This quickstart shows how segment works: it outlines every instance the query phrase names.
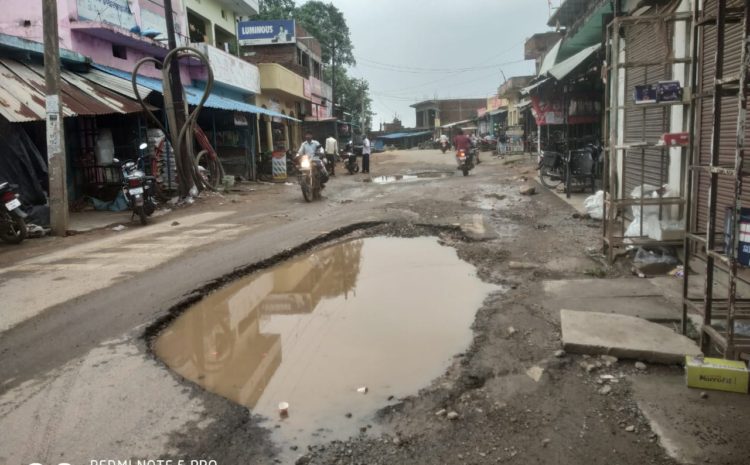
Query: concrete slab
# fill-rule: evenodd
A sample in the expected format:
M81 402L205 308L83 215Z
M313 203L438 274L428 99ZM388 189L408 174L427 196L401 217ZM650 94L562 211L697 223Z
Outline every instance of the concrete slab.
M563 346L565 352L587 354L608 354L623 359L634 359L657 363L682 363L686 355L698 355L702 353L693 341L661 325L631 316L570 310L560 310Z
M552 302L559 308L569 308L581 311L627 315L652 321L667 322L681 320L681 308L672 301L666 299L656 287L647 280L637 279L580 279L573 280L545 281L544 286L547 301Z
M462 231L469 239L477 241L483 241L495 239L498 237L496 233L489 224L485 216L481 214L474 214L462 221L461 228Z
M716 391L706 391L709 397L701 399L701 391L687 388L682 370L674 368L665 373L635 376L630 378L633 388L633 394L640 410L646 418L654 432L658 435L660 444L669 455L680 463L689 464L747 464L750 449L747 439L750 435L750 423L743 421L744 415L750 411L750 396Z

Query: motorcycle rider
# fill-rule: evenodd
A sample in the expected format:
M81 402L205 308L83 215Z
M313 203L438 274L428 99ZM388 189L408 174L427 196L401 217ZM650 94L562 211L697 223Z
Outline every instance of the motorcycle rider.
M445 134L441 134L439 139L439 143L440 143L442 147L442 144L449 144L449 139L447 135Z
M325 153L326 157L332 168L331 171L331 176L335 176L335 170L336 156L339 152L338 141L332 136L334 135L329 135L325 142Z
M454 149L457 155L459 151L463 150L467 156L470 156L472 145L470 137L464 134L463 129L459 128L455 137L454 135L453 142Z
M318 141L314 140L311 132L307 131L305 134L305 140L301 145L297 153L297 157L305 155L309 156L311 163L316 163L319 174L320 172L321 183L321 187L325 187L325 183L329 180L329 176L325 167L325 165L317 156L317 151L321 148L321 144Z
M479 157L480 150L479 149L479 140L476 134L477 133L472 132L470 139L472 148L476 148L476 163L480 165L481 161Z

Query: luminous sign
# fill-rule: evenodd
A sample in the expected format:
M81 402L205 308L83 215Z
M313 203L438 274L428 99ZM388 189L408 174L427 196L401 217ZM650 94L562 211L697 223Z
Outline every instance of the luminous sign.
M295 24L294 20L271 20L267 21L243 21L239 23L238 30L238 37L240 45L250 46L257 45L269 45L293 43L296 41L295 32Z

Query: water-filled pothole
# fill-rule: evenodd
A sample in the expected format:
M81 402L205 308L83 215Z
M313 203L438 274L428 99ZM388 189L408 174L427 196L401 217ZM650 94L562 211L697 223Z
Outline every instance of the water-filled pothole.
M378 184L388 184L398 182L406 182L422 180L447 178L452 176L456 173L450 172L441 172L426 172L414 174L400 175L393 175L372 177L363 179L363 182Z
M173 370L205 388L250 408L252 412L269 417L278 440L301 447L324 440L345 439L372 424L374 412L399 398L415 394L445 371L454 355L466 349L472 337L471 324L486 295L497 288L478 280L474 267L458 258L455 249L439 245L436 239L428 237L410 239L378 237L349 241L305 255L235 282L207 296L175 320L155 341L154 350ZM278 415L280 402L289 403L288 417ZM367 393L357 391L365 386Z

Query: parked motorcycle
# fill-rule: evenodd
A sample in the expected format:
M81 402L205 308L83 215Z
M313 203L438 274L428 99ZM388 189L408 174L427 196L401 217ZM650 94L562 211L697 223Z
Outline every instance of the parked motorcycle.
M470 171L474 169L475 165L475 149L470 149L467 154L465 150L461 149L456 152L457 169L462 171L464 176L468 176Z
M121 166L122 171L123 183L122 188L129 206L133 212L133 216L138 216L142 225L147 225L147 217L154 213L156 206L154 196L155 178L151 176L146 176L145 172L139 167L143 160L143 155L141 155L136 162L132 161L128 161ZM147 147L147 144L144 143L139 147L142 153ZM121 162L117 159L113 159L117 165Z
M321 192L327 181L327 175L324 164L322 160L325 156L323 149L320 147L313 158L308 155L302 155L297 157L298 171L298 179L305 201L310 202L321 199Z
M566 194L569 198L575 186L590 187L593 194L596 190L596 180L601 178L601 159L602 149L600 145L595 143L590 143L581 149L568 151L567 155L554 151L544 151L537 167L542 184L551 189L556 189L561 183L565 183Z
M553 151L543 151L538 164L539 175L541 183L546 187L553 190L557 188L565 179L567 166L566 165L565 156L561 153Z
M440 144L440 148L443 154L444 154L449 150L450 146L451 145L447 142L449 141L442 141Z
M351 176L352 175L358 173L360 170L356 155L352 149L352 145L348 143L344 151L341 155L341 158L343 162L345 167Z
M27 227L25 222L26 214L21 208L21 203L19 199L19 195L15 191L18 186L3 181L0 185L0 203L3 205L0 208L0 239L11 244L19 244L27 237Z

